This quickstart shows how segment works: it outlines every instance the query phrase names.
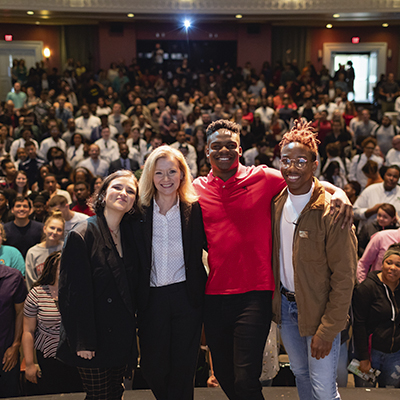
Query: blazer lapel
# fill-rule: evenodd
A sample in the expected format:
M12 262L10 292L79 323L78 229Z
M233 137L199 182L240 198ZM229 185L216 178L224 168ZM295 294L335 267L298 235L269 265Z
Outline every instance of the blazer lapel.
M181 221L182 231L182 237L184 255L185 265L187 268L189 264L189 257L191 241L191 217L190 219L192 206L193 205L182 202L180 202Z
M152 256L152 245L153 223L153 215L154 205L152 200L149 207L146 209L141 218L141 223L145 249L147 256L147 261L146 265L148 270L151 270Z
M98 217L99 224L103 239L104 246L103 251L104 256L111 271L118 289L120 293L124 303L131 314L134 315L131 296L125 267L120 257L118 257L117 252L114 248L114 244L112 243L112 239L108 227L104 218ZM121 231L121 243L123 242L124 238ZM126 246L123 245L123 250L128 251Z

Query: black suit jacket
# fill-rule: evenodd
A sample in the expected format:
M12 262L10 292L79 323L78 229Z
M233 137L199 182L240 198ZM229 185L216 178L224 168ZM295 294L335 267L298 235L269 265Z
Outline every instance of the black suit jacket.
M126 220L121 221L121 238L123 249L123 259L120 258L112 239L105 218L101 216L93 216L75 227L67 236L62 254L59 285L59 306L62 319L62 325L57 357L68 364L83 367L91 368L121 366L127 363L135 363L137 358L135 311L136 313L135 294L137 283L137 254L136 247L129 236L130 230L126 228ZM93 360L86 360L77 356L76 352L82 350L96 351Z
M122 164L120 158L116 160L111 162L110 164L108 173L110 174L118 170L120 170L124 169L122 166ZM130 167L132 172L134 172L139 169L140 166L136 160L133 160L128 158L127 160L130 162Z
M205 242L205 236L200 205L196 202L191 205L180 201L180 207L182 230L182 237L186 274L186 279L189 302L195 307L199 306L203 304L205 288L207 277L205 269L202 260L202 253ZM140 266L139 272L138 305L139 309L145 309L148 301L150 286L150 275L152 263L152 243L153 221L153 201L150 206L144 210L143 214L134 220L131 226L133 230L133 234L139 250Z

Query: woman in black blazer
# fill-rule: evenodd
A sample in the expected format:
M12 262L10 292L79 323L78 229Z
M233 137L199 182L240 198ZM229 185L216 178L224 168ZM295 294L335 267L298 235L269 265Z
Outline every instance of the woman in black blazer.
M66 240L61 259L59 290L59 304L62 321L62 325L57 357L66 363L78 367L88 399L121 399L123 392L123 377L127 366L136 366L137 358L135 311L135 294L137 283L137 274L136 247L129 234L127 218L136 208L137 181L131 172L122 170L114 173L105 179L95 197L92 205L96 215L77 225L69 234Z
M197 200L197 196L191 184L190 171L181 152L166 146L162 146L152 152L147 160L139 183L140 203L144 210L142 216L132 224L134 237L139 249L140 261L138 299L138 326L142 372L155 397L160 400L188 400L193 398L194 378L200 341L206 273L202 261L202 251L205 239L201 210Z

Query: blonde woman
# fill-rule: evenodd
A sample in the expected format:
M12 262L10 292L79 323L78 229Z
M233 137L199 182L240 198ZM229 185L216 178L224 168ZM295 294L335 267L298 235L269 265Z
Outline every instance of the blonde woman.
M26 254L25 265L25 277L28 290L30 290L39 277L41 276L45 261L51 253L61 250L63 245L64 231L65 222L62 216L61 212L55 212L48 217L43 226L43 238L42 242L30 248Z
M206 274L202 261L202 252L204 241L204 233L201 210L191 183L191 174L182 153L167 146L161 146L152 152L146 162L139 184L140 201L143 211L143 215L132 223L133 233L139 245L139 256L141 261L138 290L138 320L141 355L141 369L146 380L157 399L189 400L193 398L193 385L200 340Z

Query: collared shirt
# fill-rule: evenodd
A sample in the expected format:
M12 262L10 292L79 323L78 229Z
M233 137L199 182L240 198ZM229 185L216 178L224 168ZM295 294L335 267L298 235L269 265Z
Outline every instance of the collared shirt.
M102 137L95 142L99 147L100 149L100 158L103 159L109 163L119 158L119 150L118 143L114 140L110 139L106 141Z
M275 112L273 108L266 106L268 107L260 107L255 110L255 114L256 113L260 114L261 121L268 126L269 126L270 123L273 115L274 115Z
M60 148L65 154L67 150L67 145L65 141L62 139L58 139L58 141L55 141L53 137L48 137L50 138L45 139L41 142L40 149L40 156L47 160L47 154L50 148L55 147Z
M150 287L159 287L181 282L186 280L185 264L184 259L182 235L181 218L179 203L179 197L177 202L164 216L160 212L160 208L154 199L152 250L152 265L150 277Z
M389 192L384 189L384 182L380 183L372 184L362 191L360 195L357 199L353 206L354 214L355 218L363 221L368 220L372 220L376 219L376 214L372 215L367 219L365 215L366 211L377 204L384 203L389 203L393 205L397 209L395 210L400 210L400 187L397 186ZM364 222L359 224L364 225Z
M370 160L377 162L379 168L382 166L383 162L382 158L373 154L368 160L367 156L363 153L361 154L357 154L352 158L349 172L348 176L349 180L356 180L360 184L362 189L364 189L367 183L368 179L362 171L362 169L369 159Z
M120 160L122 169L127 170L132 170L131 167L129 158L125 158L125 159L121 157L120 156Z
M123 129L122 124L124 121L128 119L128 118L126 115L122 114L118 115L112 114L108 116L108 123L116 128L120 134L123 133Z
M75 119L76 131L76 133L80 133L81 134L87 139L91 139L91 133L94 128L101 125L101 119L95 116L91 115L86 119L82 116L79 117Z
M197 154L195 148L191 144L185 143L185 144L188 148L188 154L185 158L190 170L192 176L195 177L197 176L197 170L198 172L197 163ZM169 146L173 148L177 150L178 150L181 145L180 143L176 141Z
M396 165L400 166L400 151L397 150L393 148L391 148L388 152L386 156L386 163L385 163L387 166Z
M107 176L109 167L109 163L104 160L100 159L94 160L90 158L88 158L78 163L78 166L86 167L88 170L92 172L95 176L98 175L103 177Z
M199 178L194 181L195 188L200 197L199 202L202 210L204 224L208 245L208 259L210 271L206 287L206 294L213 295L238 294L258 290L274 290L274 282L271 264L272 245L271 228L271 199L284 188L285 183L280 172L276 170L265 166L253 167L246 167L239 165L237 173L225 182L210 172L208 176Z

